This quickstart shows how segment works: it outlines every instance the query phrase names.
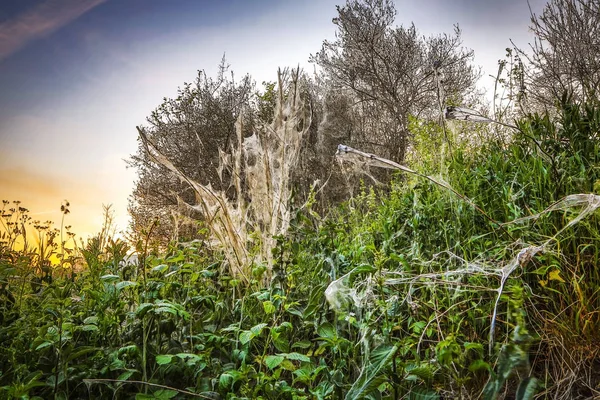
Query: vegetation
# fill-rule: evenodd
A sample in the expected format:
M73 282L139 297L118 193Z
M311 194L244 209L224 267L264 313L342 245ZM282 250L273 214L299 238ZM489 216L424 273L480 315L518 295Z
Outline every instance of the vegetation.
M171 246L164 255L140 252L138 264L125 264L125 243L97 238L81 249L88 267L77 274L53 274L51 279L37 281L28 266L36 263L37 255L17 248L4 236L2 246L1 383L4 396L15 398L86 398L184 398L194 396L206 398L403 398L494 398L518 394L519 398L533 398L534 393L548 397L588 398L595 394L600 377L597 373L599 289L597 195L589 194L599 184L597 131L600 127L600 109L563 103L558 122L536 114L523 119L510 146L491 141L476 149L458 149L443 163L443 186L415 175L398 177L390 194L380 195L368 189L323 219L308 205L295 213L288 235L278 237L272 277L264 286L265 265L253 265L251 281L245 283L220 268L221 258L199 241ZM446 184L482 208L489 218L447 189ZM3 221L14 220L15 209L3 211Z
M110 207L105 208L105 226L97 236L78 244L65 224L70 204L63 203L61 228L32 220L21 203L4 201L0 221L0 398L221 399L585 399L600 396L600 227L597 210L600 206L600 105L591 90L582 95L569 90L540 113L526 113L526 74L518 52L509 51L509 61L500 65L498 84L507 90L494 106L494 120L452 103L437 83L430 110L422 115L408 107L401 128L410 145L398 144L405 155L364 153L356 136L334 133L341 127L364 127L370 116L357 110L347 89L327 87L327 77L313 81L299 72L281 72L277 84L266 83L263 93L253 94L250 86L224 81L223 68L217 83L207 80L188 87L160 113L153 113L151 127L139 127L141 149L131 161L141 172L132 207L138 207L131 243L114 237ZM186 214L194 223L189 235L162 227L177 203L197 213ZM372 16L367 10L391 10L385 1L351 2L339 9L341 17ZM373 177L341 201L333 193L356 179L347 166ZM339 144L338 159L343 167L303 171L304 163L334 164L323 155ZM246 114L236 107L219 108L240 96L258 101ZM218 152L202 158L201 148L212 128ZM385 174L372 175L380 167L394 171L389 186L370 185ZM157 201L162 183L170 196L165 208ZM218 126L209 125L212 110L223 117ZM387 21L384 35L407 34L412 30L389 30ZM438 119L434 111L445 105L447 119ZM203 170L187 162L196 157ZM195 143L182 154L178 147ZM312 183L320 172L324 180Z

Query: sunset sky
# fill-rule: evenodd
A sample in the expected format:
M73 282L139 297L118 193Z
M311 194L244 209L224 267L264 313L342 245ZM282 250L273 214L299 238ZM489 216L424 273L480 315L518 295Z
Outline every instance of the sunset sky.
M68 199L72 205L68 221L80 236L86 237L99 231L102 220L102 204L113 204L119 228L127 227L127 198L133 188L134 172L126 169L124 159L136 151L136 128L165 97L175 96L178 86L194 80L199 68L213 76L224 53L237 77L249 73L257 83L275 79L277 67L299 65L312 72L309 55L318 51L323 40L334 38L335 27L330 20L336 16L335 4L343 4L343 0L218 0L5 0L0 3L0 199L21 200L35 219L59 221L61 200ZM486 75L495 73L498 59L503 57L510 38L525 49L532 39L528 31L529 11L527 0L397 0L397 25L413 22L422 34L451 33L455 22L461 26L465 47L475 50L476 64L482 66L485 76L481 86L489 86L493 80ZM532 9L539 13L544 1L530 1Z

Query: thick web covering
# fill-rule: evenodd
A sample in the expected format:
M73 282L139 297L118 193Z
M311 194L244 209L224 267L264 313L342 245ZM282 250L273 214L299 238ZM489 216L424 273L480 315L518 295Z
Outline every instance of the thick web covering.
M230 149L219 149L220 161L217 171L222 180L224 171L229 170L235 194L233 201L222 191L215 190L209 185L203 185L189 178L161 153L159 148L140 130L140 136L148 152L155 162L163 165L181 180L186 182L194 189L197 203L186 205L201 212L210 230L211 244L222 251L226 259L226 264L234 276L248 281L250 277L249 269L252 263L264 263L270 268L272 264L272 250L276 243L273 236L285 233L290 224L290 176L298 161L303 137L310 125L310 114L301 95L300 73L297 69L292 74L286 71L278 73L278 95L272 123L260 127L249 137L243 138L243 119L241 115L236 124L236 142ZM260 254L249 254L248 247L257 233L259 238Z
M439 262L445 256L448 267L445 271L437 273L415 274L404 271L400 268L393 271L384 270L379 272L383 275L384 286L409 285L408 295L400 302L412 304L411 294L414 288L431 285L454 286L458 291L464 284L464 277L468 275L479 275L499 278L500 282L497 288L481 287L477 290L489 290L497 292L490 330L489 349L491 354L493 345L498 306L507 280L518 267L525 268L536 254L551 252L557 237L565 230L576 224L600 208L600 196L592 194L573 194L559 200L540 213L500 225L516 224L536 219L545 214L556 211L568 211L577 212L576 216L563 228L550 238L538 244L529 244L518 241L513 244L512 257L506 262L501 263L485 259L469 261L462 258L448 250L435 255L434 259L423 263ZM355 278L360 271L356 268L345 275L331 282L325 293L327 300L334 310L350 307L363 311L376 303L374 288L375 282L371 274L361 279ZM339 145L336 155L342 162L396 169L420 176L452 192L487 216L474 202L458 192L441 179L423 175L407 167L372 154L363 152L344 145Z

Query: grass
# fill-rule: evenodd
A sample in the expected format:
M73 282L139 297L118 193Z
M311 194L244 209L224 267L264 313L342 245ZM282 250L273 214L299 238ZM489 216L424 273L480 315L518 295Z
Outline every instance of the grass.
M424 144L415 148L425 162L413 161L410 167L419 174L398 175L387 193L368 189L322 216L312 208L315 197L290 215L288 232L274 237L271 272L261 263L248 263L244 280L226 267L227 253L213 250L201 242L173 244L162 253L141 245L137 264L126 264L127 244L105 237L110 228L79 248L87 268L74 274L43 273L49 254L62 252L55 236L46 235L44 252L16 248L15 229L6 229L0 247L0 396L8 398L261 398L265 399L384 398L432 399L455 398L491 399L500 398L590 398L598 395L598 351L600 340L600 295L598 207L598 139L600 108L571 104L565 99L555 118L533 114L516 122L518 128L508 145L490 139L478 147L457 144L442 158ZM2 222L29 221L26 211L9 205L22 216L3 210ZM432 128L439 137L439 127L413 123L415 137L424 138ZM37 224L39 232L50 232L51 228ZM144 239L149 243L153 232L149 228ZM247 252L261 251L248 245Z

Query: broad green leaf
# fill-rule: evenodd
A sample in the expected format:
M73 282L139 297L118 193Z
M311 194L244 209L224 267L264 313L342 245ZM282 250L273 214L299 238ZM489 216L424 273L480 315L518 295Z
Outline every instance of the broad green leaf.
M419 365L409 365L404 369L408 375L405 379L408 380L417 380L411 377L414 377L420 379L424 381L430 381L433 377L433 373L432 369L429 365L425 364Z
M301 318L304 318L304 316L302 312L297 309L293 308L288 308L286 311L291 314L297 316Z
M376 267L370 264L362 264L353 269L349 274L354 275L362 273L372 273L377 271Z
M170 257L165 260L168 262L173 263L177 263L185 260L185 255L181 252L177 253L177 254Z
M121 290L128 287L135 286L137 285L137 283L132 281L122 281L118 283L115 285L116 289L120 291Z
M168 265L164 264L161 264L156 266L151 269L152 272L157 272L161 273L165 272L168 268Z
M284 361L284 357L280 355L270 355L265 357L265 364L268 368L272 370L278 366Z
M219 388L222 390L229 390L234 381L234 380L233 376L229 373L225 372L220 376L219 381Z
M178 393L177 391L168 389L161 389L157 391L153 393L153 394L156 399L165 400L171 399L177 395Z
M154 307L154 305L150 303L143 303L139 305L135 313L139 317L143 317L148 311Z
M413 323L410 328L412 329L414 333L419 334L421 333L424 328L427 324L425 321L418 321L414 323Z
M159 365L163 365L168 364L172 361L173 355L157 355L156 358L156 363Z
M36 351L50 346L54 344L53 343L49 341L45 341L39 345L35 348Z
M99 331L99 329L97 325L93 325L89 324L88 325L84 325L82 328L83 331Z
M263 323L256 325L250 329L252 333L256 336L258 336L260 335L262 331L267 325L266 323Z
M293 382L299 382L307 384L311 381L312 369L302 368L295 370L293 373L295 377Z
M426 388L420 387L416 387L411 389L409 396L409 400L439 400L440 396L436 392Z
M381 345L372 351L371 355L367 364L363 366L358 378L347 393L344 399L351 400L363 398L377 388L381 383L385 382L387 378L385 373L388 366L391 362L398 348L396 345L392 346L388 345Z
M289 360L288 359L284 359L281 364L280 367L288 371L294 371L296 370L296 366Z
M128 380L133 374L137 372L137 370L127 370L119 375L117 378L117 380Z
M474 361L468 366L469 371L474 372L484 369L490 372L492 368L491 368L490 364L481 359L479 359Z
M281 354L281 355L290 360L293 360L305 362L309 362L311 361L310 358L305 355L296 352L292 352L292 353L285 354Z
M118 349L118 354L121 355L126 354L133 355L137 354L139 350L137 346L138 345L133 344L132 345L124 346Z
M270 301L263 301L263 303L262 303L265 313L268 315L275 313L276 309L276 308L272 302Z
M83 322L85 323L83 324L98 324L98 320L99 320L97 316L92 316L85 318Z
M137 393L135 399L138 400L155 400L156 398L151 394Z
M121 278L117 275L112 274L109 274L105 275L100 278L102 281L109 282L113 282L120 279Z
M469 342L465 342L463 345L466 351L473 349L481 353L483 350L483 345L480 343Z
M178 313L176 309L172 307L158 307L154 309L155 314L156 313L168 313L172 314L176 316L178 315Z
M303 340L295 343L290 347L294 348L307 349L311 347L312 345L312 343L311 342L307 340Z
M195 354L189 353L179 353L175 355L183 360L194 361L192 362L200 361L202 358L199 356Z
M318 335L324 338L333 339L337 336L336 331L334 327L331 323L327 322L318 327L317 330Z
M289 350L289 341L286 336L286 335L281 333L278 329L279 328L271 328L271 337L273 341L274 347L275 345L276 349L282 352L288 352Z
M253 332L249 331L242 331L239 336L239 340L241 344L245 344L251 341L255 336Z

